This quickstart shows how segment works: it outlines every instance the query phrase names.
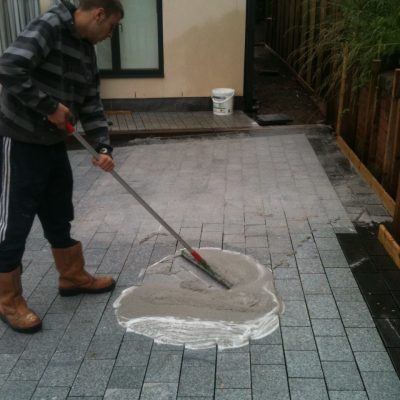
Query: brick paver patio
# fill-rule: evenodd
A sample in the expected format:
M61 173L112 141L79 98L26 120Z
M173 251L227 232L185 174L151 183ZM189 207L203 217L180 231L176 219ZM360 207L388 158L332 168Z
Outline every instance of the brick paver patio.
M355 233L353 223L303 131L299 129L281 128L250 134L141 142L114 150L118 171L152 206L194 246L223 247L252 255L274 271L276 289L286 304L280 328L271 335L242 348L222 351L215 348L199 351L153 343L151 339L125 332L117 323L112 305L115 298L127 287L144 282L147 266L176 251L176 241L159 230L158 224L108 175L91 166L89 156L82 150L69 152L75 177L76 218L73 227L75 237L83 242L88 268L91 272L113 274L118 281L114 294L60 298L57 293L57 277L49 249L36 222L29 240L25 257L24 289L30 305L44 317L44 330L32 336L17 334L0 323L0 399L133 399L301 400L394 400L400 398L400 382L335 234ZM316 127L314 134L325 134L326 130Z

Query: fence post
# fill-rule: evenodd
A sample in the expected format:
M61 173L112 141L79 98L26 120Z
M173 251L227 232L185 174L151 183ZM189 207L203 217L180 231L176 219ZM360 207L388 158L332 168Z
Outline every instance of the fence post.
M389 114L388 125L385 144L385 154L383 160L383 173L382 184L389 193L393 186L393 181L395 161L395 150L397 146L400 121L400 69L395 69L393 79L392 95ZM394 196L394 192L390 193Z
M339 137L341 136L341 129L343 116L344 106L344 102L346 90L347 72L348 62L349 50L347 44L343 47L343 57L342 70L340 87L339 98L336 126L336 136Z
M393 236L397 243L400 243L400 173L398 176L397 183L397 187L396 204L394 218L393 217L392 232Z

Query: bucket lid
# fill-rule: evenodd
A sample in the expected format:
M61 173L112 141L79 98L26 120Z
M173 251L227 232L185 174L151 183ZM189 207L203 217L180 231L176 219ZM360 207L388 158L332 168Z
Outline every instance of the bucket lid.
M220 96L222 95L229 96L235 93L235 90L230 88L216 88L212 90L213 97L214 96Z

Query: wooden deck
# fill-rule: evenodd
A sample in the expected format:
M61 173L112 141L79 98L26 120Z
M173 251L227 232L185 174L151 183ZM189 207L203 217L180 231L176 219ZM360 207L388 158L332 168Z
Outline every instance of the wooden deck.
M256 122L241 111L237 111L228 116L216 116L210 111L186 112L142 112L120 111L111 111L106 113L110 124L110 133L139 133L162 132L206 131L222 131L242 129L255 129L260 126ZM80 126L78 130L82 130Z

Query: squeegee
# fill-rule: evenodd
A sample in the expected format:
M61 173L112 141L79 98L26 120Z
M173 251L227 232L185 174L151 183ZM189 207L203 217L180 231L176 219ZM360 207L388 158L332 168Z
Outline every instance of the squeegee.
M217 282L228 290L233 285L223 277L210 266L199 253L195 250L150 206L114 169L110 173L127 191L130 194L175 238L185 249L181 251L181 255L190 262L199 268ZM91 145L79 134L71 123L67 123L66 128L68 133L73 135L94 158L98 159L99 155Z

